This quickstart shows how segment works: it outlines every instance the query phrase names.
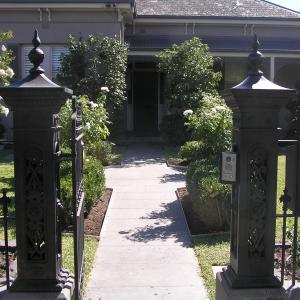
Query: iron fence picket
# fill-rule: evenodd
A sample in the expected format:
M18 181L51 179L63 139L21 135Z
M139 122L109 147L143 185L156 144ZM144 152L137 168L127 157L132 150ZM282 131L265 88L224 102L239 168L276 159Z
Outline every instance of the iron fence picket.
M84 208L83 201L84 203L83 180L83 136L82 113L82 104L77 102L75 97L73 97L72 102L73 111L72 118L72 175L73 197L73 203L74 249L75 294L74 296L76 300L82 300L82 288L84 272Z

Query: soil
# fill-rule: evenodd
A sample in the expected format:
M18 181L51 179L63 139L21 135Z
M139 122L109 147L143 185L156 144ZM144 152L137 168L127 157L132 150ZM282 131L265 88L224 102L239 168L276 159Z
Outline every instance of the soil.
M195 221L192 213L191 212L191 203L188 191L186 187L178 188L176 192L177 196L180 201L182 205L189 228L191 233L193 234L204 233L195 226ZM292 250L291 245L287 243L285 252L285 270L284 274L285 280L292 280ZM274 260L274 273L279 279L281 275L282 255L282 251L280 243L276 243L275 247ZM296 280L300 280L300 270L299 267L296 271Z
M205 233L211 233L206 230L205 231L206 226L200 222L193 212L191 199L190 198L189 193L186 187L181 187L183 188L178 188L176 191L177 196L181 203L186 219L189 229L192 235L200 234Z
M171 167L186 167L188 165L188 161L187 160L179 159L168 159L167 161L167 165Z
M290 245L289 244L286 248L285 253L285 264L284 279L287 280L292 280L293 268L292 253L292 249ZM276 245L275 248L274 258L275 264L275 275L277 275L280 279L281 274L282 256L282 250L280 245ZM300 280L300 271L299 267L296 271L295 278L296 280Z
M108 188L107 188L103 194L94 207L93 207L85 220L84 226L84 230L85 234L90 235L99 236L105 216L108 207L112 192L112 189Z
M85 220L84 228L85 234L89 235L93 235L99 237L101 229L105 216L109 203L112 193L112 189L107 188L97 203L92 209ZM10 277L12 279L16 278L16 255L14 252L9 252ZM6 274L5 267L6 265L5 260L5 256L4 252L0 251L0 283L5 282ZM8 251L14 251L15 247L9 247L13 250Z

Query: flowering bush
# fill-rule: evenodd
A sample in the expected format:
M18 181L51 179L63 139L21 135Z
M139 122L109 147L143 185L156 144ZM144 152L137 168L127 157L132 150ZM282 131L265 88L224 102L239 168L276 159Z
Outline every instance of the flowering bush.
M9 80L14 76L14 71L9 67L13 60L12 51L8 50L4 44L3 43L0 49L0 85L5 85L9 84ZM3 32L1 33L0 34L0 43L6 42L4 41L13 37L12 32ZM3 114L7 115L9 111L4 105L3 107L3 103L0 103L0 113L5 113Z
M180 151L182 157L190 161L195 161L195 160L211 158L217 160L220 152L230 149L231 143L232 117L231 110L226 105L223 99L216 94L204 94L204 96L199 107L195 112L186 116L186 125L191 131L191 141L186 142L181 148Z
M187 142L181 147L180 152L181 156L189 161L187 173L187 186L192 200L190 210L193 230L200 232L206 231L227 230L229 225L230 199L230 186L226 185L222 185L219 181L219 167L218 169L219 154L223 151L229 150L231 146L232 114L222 98L215 93L213 94L204 94L201 102L195 113L185 113L186 125L191 131L191 140Z
M97 102L90 101L87 96L79 96L78 99L82 104L83 112L83 122L84 140L85 148L88 153L94 146L97 142L101 140L105 140L109 134L107 126L108 122L108 116L104 107L106 95L102 94L97 100ZM71 138L71 126L72 104L71 100L68 100L62 108L60 112L61 124L62 128L61 133L62 146L66 148L69 147L69 143Z

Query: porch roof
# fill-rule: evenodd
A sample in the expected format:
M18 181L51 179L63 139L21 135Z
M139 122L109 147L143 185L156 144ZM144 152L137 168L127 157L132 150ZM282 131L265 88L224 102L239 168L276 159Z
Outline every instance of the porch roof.
M201 0L136 0L137 16L172 16L216 17L241 17L246 18L250 17L277 18L300 18L300 14L292 10L269 2L264 0Z
M194 37L185 35L183 36L145 36L134 35L130 36L126 36L125 39L129 46L129 50L150 51L159 51L170 47L174 44L179 44ZM253 36L242 36L238 37L228 36L202 36L201 38L202 42L208 44L211 51L234 52L249 52L253 41ZM300 52L300 39L282 38L279 39L275 38L260 37L261 48L260 49L265 52Z

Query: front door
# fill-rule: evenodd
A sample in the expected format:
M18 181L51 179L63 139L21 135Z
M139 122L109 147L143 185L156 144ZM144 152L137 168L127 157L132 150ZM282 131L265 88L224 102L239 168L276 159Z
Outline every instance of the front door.
M157 72L147 71L135 71L134 74L134 85L133 89L134 93L134 130L137 136L158 136L158 78Z

